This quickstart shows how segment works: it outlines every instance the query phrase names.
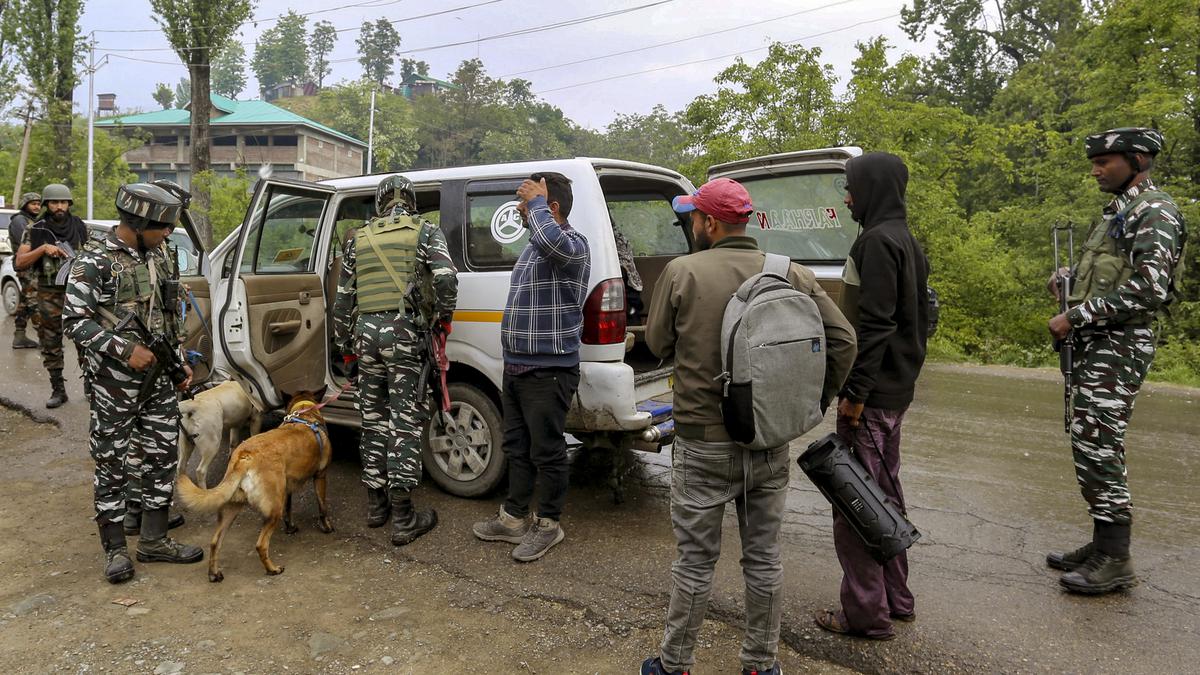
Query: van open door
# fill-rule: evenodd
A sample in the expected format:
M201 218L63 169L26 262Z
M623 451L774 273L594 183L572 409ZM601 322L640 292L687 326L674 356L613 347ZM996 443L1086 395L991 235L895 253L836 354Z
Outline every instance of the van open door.
M849 251L859 232L859 227L844 204L845 186L845 164L850 158L863 154L858 147L839 147L785 153L747 159L709 167L708 180L725 177L741 182L750 193L756 210L747 228L747 234L754 237L763 250L783 255L812 269L824 289L845 313L845 286L842 276Z
M325 302L318 257L324 255L322 230L334 188L313 183L276 179L258 182L235 248L226 258L220 291L225 296L216 323L216 339L228 363L248 384L251 391L267 408L283 406L287 395L300 391L317 391L326 383L326 353Z

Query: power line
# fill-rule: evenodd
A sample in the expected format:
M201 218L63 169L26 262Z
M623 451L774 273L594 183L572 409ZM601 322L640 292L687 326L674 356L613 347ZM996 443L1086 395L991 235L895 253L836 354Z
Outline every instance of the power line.
M533 93L538 95L601 83L656 72L723 59L769 49L772 45L754 48L691 61L663 66L566 85L538 91ZM899 17L899 12L887 16L861 21L844 27L816 33L792 40L778 43L788 45L811 39L841 32L865 25Z
M768 23L785 20L797 16L859 1L860 0L840 0L834 2L776 17L710 32L633 49L626 50L583 59L515 72L499 76L501 79L587 63L613 57L626 55L672 45L729 32L746 29Z
M496 4L505 0L486 0L476 3L419 15L387 21L393 25L471 9L488 5ZM119 48L97 45L97 49L102 49L109 53L116 52L146 52L177 51L172 47L150 48ZM397 3L404 0L390 0L379 5L360 3L333 9L342 9L352 7L380 7ZM205 46L186 47L181 51L199 51L223 48L224 44L217 48L206 44ZM359 30L361 26L356 27L336 28L334 32L339 33L355 30ZM139 29L125 32L156 32L161 29ZM241 46L254 46L257 42L241 42ZM264 20L278 21L278 17ZM300 16L306 16L317 12L311 12ZM319 12L334 11L330 10L317 10ZM113 31L94 31L98 32L115 32Z
M353 3L309 12L299 13L299 16L308 16L358 7L365 7L372 8L396 4L405 0L367 0L363 2ZM89 33L118 33L116 34L159 32L162 28L146 28L144 29L94 29ZM240 23L236 28L242 27L248 24L254 24L271 21L278 21L285 17L281 14L277 16L260 19L251 18ZM193 26L193 28L211 28L211 25Z

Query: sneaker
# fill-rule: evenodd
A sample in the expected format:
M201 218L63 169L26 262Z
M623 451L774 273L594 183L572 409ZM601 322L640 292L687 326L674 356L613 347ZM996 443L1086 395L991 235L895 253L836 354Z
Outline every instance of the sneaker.
M530 529L530 523L528 518L519 518L509 515L502 506L498 512L497 516L489 520L475 523L472 529L475 536L482 541L496 541L517 544L521 544L524 538Z
M782 675L782 669L780 664L777 662L768 670L742 669L742 675Z
M659 657L652 657L647 659L641 664L640 675L689 675L689 671L685 670L681 671L670 671L665 669Z
M540 559L554 546L564 540L565 534L558 521L547 518L536 517L518 546L512 551L512 557L516 560L522 562L529 562Z

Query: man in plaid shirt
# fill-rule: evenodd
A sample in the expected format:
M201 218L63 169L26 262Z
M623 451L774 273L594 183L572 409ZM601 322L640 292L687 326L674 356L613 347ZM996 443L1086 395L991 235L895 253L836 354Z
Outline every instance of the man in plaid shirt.
M566 415L579 383L579 348L590 269L590 253L586 238L567 223L573 200L570 180L558 173L535 173L516 190L525 224L530 230L530 239L512 271L509 294L501 326L504 367L502 402L504 414L504 450L509 466L509 496L495 518L474 525L473 532L480 540L518 544L511 555L521 562L537 560L565 537L559 522L569 482L569 469L564 432ZM540 483L537 514L528 519L535 483Z

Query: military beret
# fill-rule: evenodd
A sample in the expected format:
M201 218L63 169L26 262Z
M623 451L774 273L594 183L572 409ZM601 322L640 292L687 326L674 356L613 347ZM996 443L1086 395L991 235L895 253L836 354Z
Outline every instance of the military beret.
M1162 134L1157 129L1136 127L1118 128L1087 136L1085 140L1086 153L1088 158L1104 154L1129 152L1156 155L1161 151L1164 141Z

